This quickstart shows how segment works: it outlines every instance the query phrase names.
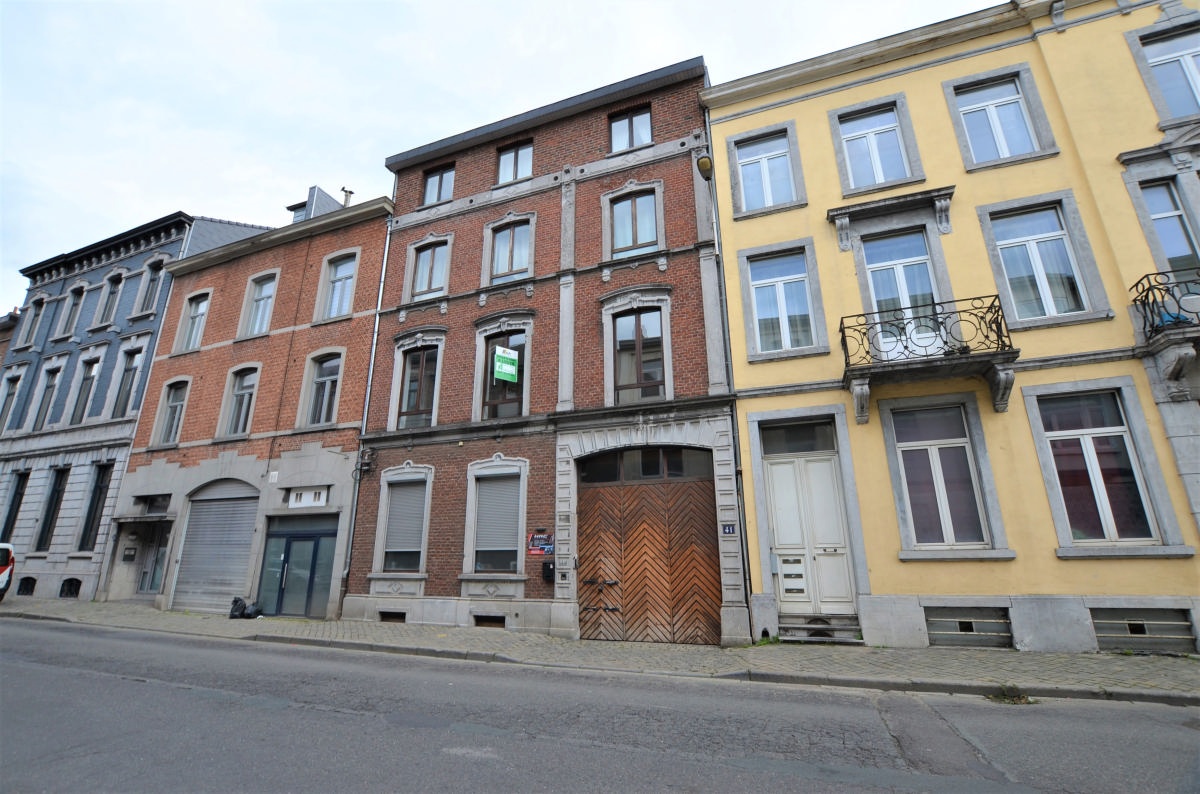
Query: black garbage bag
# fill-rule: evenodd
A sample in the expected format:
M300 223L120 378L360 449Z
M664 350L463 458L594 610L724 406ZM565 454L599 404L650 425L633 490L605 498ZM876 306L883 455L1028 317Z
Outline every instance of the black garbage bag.
M246 617L247 604L243 598L239 597L233 597L229 618L232 619L240 619Z
M242 616L246 619L253 619L262 616L263 610L255 602L246 606Z

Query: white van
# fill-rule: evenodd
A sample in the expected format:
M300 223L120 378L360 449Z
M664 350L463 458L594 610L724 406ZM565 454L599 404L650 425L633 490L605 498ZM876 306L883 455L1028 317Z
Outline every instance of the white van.
M15 570L15 555L13 545L5 543L0 543L0 600L1 602L10 587L14 578Z

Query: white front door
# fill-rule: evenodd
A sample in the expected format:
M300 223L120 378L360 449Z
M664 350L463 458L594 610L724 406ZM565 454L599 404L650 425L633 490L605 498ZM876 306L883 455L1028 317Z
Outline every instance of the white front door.
M848 535L836 453L770 457L764 459L767 477L769 517L772 535L772 568L781 615L847 615L855 613L853 574L848 552Z

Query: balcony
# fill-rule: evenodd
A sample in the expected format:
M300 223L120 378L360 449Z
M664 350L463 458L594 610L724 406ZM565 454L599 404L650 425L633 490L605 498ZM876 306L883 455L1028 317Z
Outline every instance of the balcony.
M1169 401L1184 401L1193 399L1187 384L1187 374L1194 364L1200 339L1200 267L1151 273L1139 279L1130 289L1132 305L1140 318L1144 343L1138 346L1139 355L1154 357Z
M999 412L1006 411L1014 377L1012 366L1020 352L1013 347L998 295L990 295L956 301L902 307L887 311L843 317L840 324L840 336L845 359L844 385L853 393L857 420L861 425L869 420L869 397L871 384L975 376L983 376L991 387L994 409Z

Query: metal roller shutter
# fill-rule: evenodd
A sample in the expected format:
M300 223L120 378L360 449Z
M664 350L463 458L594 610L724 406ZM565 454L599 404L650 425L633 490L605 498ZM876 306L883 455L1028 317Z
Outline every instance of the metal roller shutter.
M233 597L246 595L247 580L258 498L193 501L184 541L174 593L172 608L211 612L228 611Z

